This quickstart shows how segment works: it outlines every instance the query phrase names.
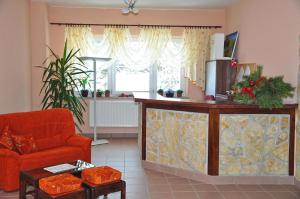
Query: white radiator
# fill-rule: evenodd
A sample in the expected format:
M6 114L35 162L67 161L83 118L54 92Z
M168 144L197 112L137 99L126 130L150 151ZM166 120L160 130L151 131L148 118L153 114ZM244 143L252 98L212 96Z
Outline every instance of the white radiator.
M137 127L138 125L138 105L133 101L125 101L103 100L98 100L96 106L96 126L99 127ZM94 125L94 101L90 100L89 117L89 123L92 128Z

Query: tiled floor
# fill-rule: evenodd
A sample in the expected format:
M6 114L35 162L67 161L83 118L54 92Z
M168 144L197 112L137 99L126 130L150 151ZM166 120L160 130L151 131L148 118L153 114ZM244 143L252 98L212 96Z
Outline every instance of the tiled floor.
M139 161L137 143L135 139L115 139L110 140L110 144L95 146L92 150L92 162L96 165L109 165L120 170L124 173L123 177L126 181L127 185L127 199L295 199L300 198L300 191L294 186L268 185L241 185L237 186L233 185L218 185L216 186L193 181L165 174L143 169ZM5 193L0 191L0 199L8 199L17 198L18 194L17 192L11 193ZM120 193L108 195L110 199L120 198Z

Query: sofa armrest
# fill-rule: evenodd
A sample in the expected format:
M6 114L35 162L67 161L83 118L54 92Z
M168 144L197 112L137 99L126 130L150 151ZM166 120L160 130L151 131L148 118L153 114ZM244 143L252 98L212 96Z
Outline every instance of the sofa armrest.
M17 153L13 151L6 149L0 149L0 174L1 178L0 183L0 189L2 189L6 191L13 191L17 189L19 184L18 184L20 168L20 155Z
M71 137L67 140L67 145L70 146L74 146L79 147L83 150L84 154L84 158L83 160L90 163L91 161L91 144L92 140L89 138L83 136L77 135L75 135Z
M20 156L17 152L13 151L12 151L8 149L1 148L0 151L0 158L8 158L19 159L20 157Z

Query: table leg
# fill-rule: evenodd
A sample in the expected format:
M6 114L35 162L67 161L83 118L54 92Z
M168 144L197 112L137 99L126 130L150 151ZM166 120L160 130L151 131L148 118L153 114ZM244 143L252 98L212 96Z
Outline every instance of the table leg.
M126 199L126 182L124 181L122 181L121 190L121 199Z
M38 181L33 184L34 189L33 196L34 199L38 199L38 190L39 186Z
M19 180L19 198L22 199L26 199L26 190L27 186L25 181L24 179L24 175L23 177L22 173L20 173Z

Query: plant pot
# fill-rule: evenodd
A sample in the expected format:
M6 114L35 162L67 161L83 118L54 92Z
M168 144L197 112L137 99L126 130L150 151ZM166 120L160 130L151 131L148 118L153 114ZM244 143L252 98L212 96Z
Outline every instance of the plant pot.
M102 97L103 93L101 93L97 92L96 95L96 97Z
M177 93L177 97L180 98L183 96L183 93Z
M174 93L170 92L166 92L166 97L171 98L175 97L174 96Z
M110 91L105 91L105 97L110 97Z
M160 88L157 92L159 95L163 96L164 95L164 91L161 89Z
M82 97L88 97L89 91L87 90L81 90L81 93Z

